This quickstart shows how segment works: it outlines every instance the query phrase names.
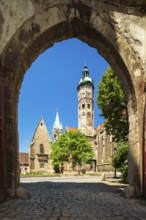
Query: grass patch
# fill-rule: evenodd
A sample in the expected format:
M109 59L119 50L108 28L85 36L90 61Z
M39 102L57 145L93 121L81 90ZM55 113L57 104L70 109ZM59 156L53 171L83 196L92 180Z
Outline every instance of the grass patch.
M62 176L60 174L56 173L28 173L26 174L20 174L20 177L55 177Z
M101 173L86 173L87 176L101 176L103 174Z

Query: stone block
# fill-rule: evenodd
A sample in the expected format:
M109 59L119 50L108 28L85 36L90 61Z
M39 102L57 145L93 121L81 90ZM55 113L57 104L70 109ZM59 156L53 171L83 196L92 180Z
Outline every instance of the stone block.
M11 188L9 189L8 190L8 196L12 198L16 197L15 196L15 188Z
M140 190L138 186L129 186L125 188L124 191L124 196L127 198L137 198L141 196Z
M29 191L22 187L20 187L16 189L16 197L20 199L30 199L31 197L31 195Z

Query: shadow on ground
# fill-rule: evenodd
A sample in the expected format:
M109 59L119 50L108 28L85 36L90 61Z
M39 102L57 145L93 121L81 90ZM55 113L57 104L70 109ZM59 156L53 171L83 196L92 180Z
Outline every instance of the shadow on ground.
M126 186L127 185L123 184L110 185L107 183L102 182L98 183L82 183L68 182L70 183L64 182L52 182L50 181L46 182L41 181L43 182L27 183L21 183L20 185L25 188L29 190L32 194L36 194L36 190L38 190L45 193L46 190L56 190L68 191L73 191L71 190L77 191L77 190L79 191L91 193L112 193L117 194L121 196L123 195L123 191Z

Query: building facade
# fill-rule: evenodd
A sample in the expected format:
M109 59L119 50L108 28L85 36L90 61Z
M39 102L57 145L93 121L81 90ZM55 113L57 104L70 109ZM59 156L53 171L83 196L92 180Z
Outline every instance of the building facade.
M85 134L92 147L94 153L94 157L91 162L91 166L85 166L85 169L89 171L97 172L114 171L110 163L113 155L114 155L116 147L116 143L112 139L112 135L107 135L105 129L104 124L98 126L98 128L94 129L94 87L93 80L89 76L89 71L87 66L84 66L82 74L82 78L81 78L77 87L78 97L78 128L72 128L66 127L66 132L74 131L79 130ZM39 122L33 137L29 149L30 149L29 156L29 160L30 172L55 172L51 164L51 160L50 156L51 150L51 140L47 128L43 119L41 118ZM59 136L63 133L63 129L62 124L60 121L58 112L57 111L52 131L52 142L57 141ZM65 164L66 170L69 168L68 163Z
M22 153L19 153L19 161L20 169L20 173L25 174L29 173L30 172L29 161L29 157L28 153L24 153L26 152Z
M111 135L107 135L106 130L105 132L104 124L98 126L98 128L94 129L94 86L93 81L89 76L89 71L86 65L84 68L82 74L82 78L81 78L77 87L78 95L78 129L82 131L85 134L92 146L94 154L94 157L91 164L91 170L94 171L112 171L113 169L111 165L110 164L112 157L115 151L114 150L117 144L113 142L112 137Z
M107 172L112 171L114 170L110 163L111 163L111 160L116 150L116 142L113 141L112 136L107 134L103 123L96 128L96 129L95 148L94 146L96 162L96 171L98 172L102 171Z
M31 142L29 149L30 170L30 172L53 172L53 168L51 164L50 154L51 152L51 141L47 128L43 119L41 118L39 122Z

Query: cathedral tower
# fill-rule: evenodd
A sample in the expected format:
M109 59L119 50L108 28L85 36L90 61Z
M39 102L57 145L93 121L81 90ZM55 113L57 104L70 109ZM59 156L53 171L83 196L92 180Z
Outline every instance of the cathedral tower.
M94 123L94 88L93 81L89 76L89 72L87 66L84 66L83 72L82 73L82 77L77 87L78 95L78 129L82 131L86 135L92 136L93 135Z
M59 116L58 112L57 111L55 121L53 127L52 134L53 142L57 140L59 136L59 135L63 133L62 123L60 123Z

